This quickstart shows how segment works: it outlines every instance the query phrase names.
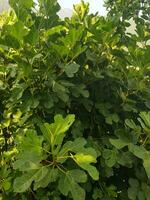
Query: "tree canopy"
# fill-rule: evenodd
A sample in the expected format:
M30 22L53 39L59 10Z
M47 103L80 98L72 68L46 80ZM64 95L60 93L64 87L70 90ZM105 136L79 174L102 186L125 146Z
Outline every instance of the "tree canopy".
M89 14L89 4L83 1L79 4L74 6L74 12L72 17L63 20L59 18L58 13L60 6L56 0L38 0L38 7L33 0L10 0L11 11L0 16L0 166L0 199L9 200L67 200L71 199L76 200L149 200L150 194L150 63L150 47L149 43L150 37L150 0L105 0L105 5L109 14L105 17L95 14ZM130 24L130 18L135 22L135 33L130 33L126 31Z

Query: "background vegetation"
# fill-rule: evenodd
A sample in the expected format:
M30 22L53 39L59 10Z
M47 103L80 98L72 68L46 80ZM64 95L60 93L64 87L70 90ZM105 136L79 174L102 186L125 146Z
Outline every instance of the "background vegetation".
M107 0L106 5L108 12L107 17L89 14L89 5L81 1L80 5L74 6L74 13L71 19L60 20L57 14L60 8L56 0L39 0L37 5L31 0L10 0L11 12L0 16L0 165L0 199L17 200L49 200L71 199L78 200L116 200L150 200L150 95L150 47L148 43L150 36L150 0ZM134 20L136 27L136 34L126 33L130 19Z

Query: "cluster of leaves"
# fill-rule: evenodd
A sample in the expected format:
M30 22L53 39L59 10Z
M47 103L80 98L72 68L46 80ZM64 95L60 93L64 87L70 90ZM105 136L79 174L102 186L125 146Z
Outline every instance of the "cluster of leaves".
M116 200L149 200L150 196L150 89L150 59L149 55L150 49L150 2L146 0L125 0L107 0L105 4L108 10L108 16L102 17L97 14L89 14L89 4L82 2L74 7L73 17L62 20L57 15L60 7L56 0L38 0L37 4L32 0L9 0L12 11L0 16L0 199L28 200L58 200L62 199L87 200ZM128 31L130 21L135 25L135 29L132 33Z

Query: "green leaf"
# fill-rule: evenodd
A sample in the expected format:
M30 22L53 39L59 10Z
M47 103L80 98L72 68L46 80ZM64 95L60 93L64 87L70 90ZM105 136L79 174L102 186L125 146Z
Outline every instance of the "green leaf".
M47 28L52 27L50 26L55 26L55 24L57 24L58 19L59 19L57 15L57 14L60 9L60 7L57 1L58 0L53 0L49 1L45 0L39 0L39 4L40 12L41 13L45 16L48 16L48 20L47 18L48 24L47 24L44 26L49 25Z
M45 140L51 145L53 142L54 138L53 133L52 133L50 128L50 124L46 123L43 124L42 125L41 123L40 128Z
M66 103L67 101L68 103L69 97L68 95L69 91L67 88L60 84L56 82L54 82L53 87L53 92L55 92L60 99L64 102Z
M133 158L132 153L131 153L128 151L124 152L120 152L118 156L117 161L120 165L130 167L128 166L132 166L133 160Z
M47 99L44 103L45 108L49 109L53 107L54 105L53 99Z
M28 1L19 0L19 4L23 7L27 8L28 9L32 7L33 5L33 0L26 0Z
M118 151L115 149L109 150L111 149L104 149L103 152L103 157L105 160L105 162L108 167L112 167L117 163Z
M134 200L136 200L137 195L138 191L138 189L136 188L130 187L128 190L128 195L129 199Z
M83 138L78 138L73 141L67 141L62 147L60 151L57 155L58 157L62 157L68 155L69 150L71 152L77 153L78 152L82 152L83 150L83 153L85 149L84 146L86 145L87 141Z
M34 8L33 8L35 4L34 0L26 0L28 1L20 0L9 0L9 3L11 7L14 10L17 17L17 19L18 19L23 22L27 25L29 26L34 22L31 19L31 14Z
M94 188L93 194L92 197L94 200L101 199L103 196L103 194L101 190L97 188Z
M45 139L49 144L51 148L52 153L55 155L58 153L61 147L63 140L65 136L65 132L68 131L68 130L74 121L75 120L75 116L70 114L69 116L68 114L66 118L61 117L63 116L61 115L56 115L54 118L54 123L50 124L46 123L40 126L40 127Z
M140 115L141 118L138 118L138 120L140 123L145 132L149 134L150 136L150 112L146 113L147 112L141 112Z
M71 170L66 172L66 174L62 175L62 176L59 181L58 187L60 191L63 195L67 196L70 191L73 199L74 200L85 200L85 192L83 188L81 188L81 186L77 183L81 183L86 182L86 177L87 179L85 172L81 171L82 170L78 170L74 169L76 170Z
M20 42L22 42L24 37L28 34L28 31L24 26L23 22L19 21L15 23L15 24L7 26L7 27L6 31L7 29L7 34L12 36Z
M138 188L140 185L137 179L130 178L129 181L130 186L136 188Z
M43 138L41 136L37 136L36 132L33 130L28 130L26 133L26 137L23 137L18 147L19 153L17 156L17 160L14 163L14 169L19 169L21 171L25 171L29 169L35 167L33 168L38 168L38 165L39 163L42 159L43 150L42 147Z
M60 151L57 155L57 158L59 162L63 163L66 159L63 158L66 156L71 155L71 156L76 163L82 168L88 172L91 177L95 180L98 180L99 176L99 172L97 171L96 167L92 166L91 163L96 163L97 154L95 150L94 149L89 147L87 149L85 146L87 142L86 141L84 138L78 138L74 140L76 141L69 141L64 144ZM77 153L74 155L73 155L69 152Z
M73 77L75 73L77 73L80 67L81 66L75 63L71 63L73 64L66 65L64 69L66 74L69 78L72 78Z
M30 29L29 33L24 37L25 44L26 43L30 43L28 44L35 45L39 40L39 33L38 28L37 30L34 24Z
M82 27L77 28L79 29L73 28L69 29L69 31L67 35L65 36L67 37L62 37L60 40L64 45L65 46L69 49L69 51L75 47L76 43L80 41L82 37L84 32L84 28Z
M126 125L130 128L134 130L140 130L140 127L136 125L132 119L126 119L125 122Z
M47 170L42 178L34 183L34 189L37 190L39 188L45 188L47 187L49 183L55 182L58 178L59 175L58 170L59 169L55 168L48 167L46 168Z
M150 153L148 159L143 160L143 165L147 174L147 175L150 180Z
M54 118L54 123L50 125L51 132L55 133L54 134L54 136L57 135L64 134L67 130L68 132L68 130L75 120L75 115L71 114L70 114L65 118L63 118L62 115L56 115Z
M143 160L143 165L147 174L148 178L150 178L150 152L146 150L143 146L139 146L131 144L129 146L129 150L137 157Z
M136 200L136 196L137 197L140 185L137 179L130 178L129 181L130 187L128 189L128 197L132 200Z
M51 29L48 29L45 33L46 38L47 37L53 35L57 33L61 33L61 31L66 31L67 29L67 28L61 25L57 25L59 26L52 27Z
M129 148L130 152L131 152L137 157L144 160L147 159L149 159L149 152L147 151L146 150L143 146L139 146L131 144L129 144Z
M120 139L109 139L110 143L118 149L122 149L124 147L128 145L128 143Z
M63 138L64 138L65 134L64 134L70 127L73 123L75 119L75 116L70 114L69 116L68 114L66 118L61 117L63 116L61 115L56 115L54 118L54 123L51 124L45 123L44 124L40 126L42 132L44 136L47 141L52 146L58 145L61 146Z
M150 194L150 186L148 184L144 183L142 183L142 189L144 192L146 200L149 200Z
M6 179L2 182L2 186L4 189L6 191L10 189L11 189L11 184L12 186L11 180L8 179L10 178Z
M85 183L87 180L87 176L85 172L79 169L73 169L75 170L71 170L70 173L70 174L74 179L77 183Z
M78 85L76 85L76 86L71 88L72 93L75 97L79 97L82 96L86 98L90 97L89 96L89 92L86 88L86 85L82 84Z
M74 138L77 138L83 136L84 127L82 123L80 122L82 121L76 120L72 128L72 131L71 132Z
M119 116L116 114L109 114L108 117L106 117L105 121L106 119L106 123L111 124L112 126L113 122L118 123L119 119Z
M25 89L26 89L26 85L24 84L20 84L18 85L14 85L14 87L12 89L12 95L10 97L10 101L14 102L15 101L19 100L22 96Z
M150 112L145 113L147 112L142 112L141 111L140 116L143 120L146 126L148 126L150 129Z
M42 180L48 172L48 170L46 166L42 166L44 167L40 167L40 169L36 170L32 170L29 172L24 174L20 177L17 177L14 182L13 189L14 187L14 192L21 193L26 191L30 186L33 181L38 182Z
M33 5L33 0L25 0L27 1L21 0L8 0L11 2L9 2L12 7L14 7L12 6L16 4L20 7L23 7L28 9L32 7Z
M26 191L30 186L33 180L32 175L34 174L24 174L24 175L15 179L13 187L14 188L14 192L21 193Z
M98 180L99 178L99 173L95 166L92 166L91 163L95 163L96 161L95 157L91 155L90 156L90 152L89 150L89 154L85 155L87 154L83 154L81 153L77 154L74 156L73 157L75 161L82 169L86 170L89 174L94 180Z
M138 191L138 195L137 195L139 200L145 200L145 195L143 191Z

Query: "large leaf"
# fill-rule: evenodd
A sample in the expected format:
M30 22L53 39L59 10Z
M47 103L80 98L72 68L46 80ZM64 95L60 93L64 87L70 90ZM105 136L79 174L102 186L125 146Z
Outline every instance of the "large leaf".
M66 65L64 69L67 76L71 78L75 75L74 74L78 72L80 65L76 64L77 63L74 63Z
M69 115L65 118L64 118L60 115L56 115L54 118L54 123L52 124L44 123L46 124L41 125L41 130L46 140L48 141L52 148L56 145L60 146L59 147L59 149L61 145L64 137L65 135L64 133L68 130L74 121L75 120L75 116L73 115Z
M110 150L112 149L104 149L103 152L103 157L105 160L106 165L111 168L112 167L117 163L118 153L117 149L113 148L115 149Z
M96 161L95 156L94 158L91 154L90 156L90 150L88 155L80 153L75 155L74 158L75 162L83 169L87 171L91 177L95 180L98 180L99 178L99 173L95 166L92 166L91 163L95 163Z
M44 167L41 167L37 170L33 170L29 172L24 174L20 177L18 177L15 179L13 187L14 187L14 191L18 193L21 193L26 191L30 186L33 181L38 182L40 182L43 178L44 177L45 177L48 172L48 171L47 167L43 166Z
M32 173L30 174L26 174L22 176L15 179L13 187L14 188L14 192L21 193L26 191L30 186L33 180L33 177L31 176L34 176Z
M69 91L67 88L68 87L66 87L61 84L57 82L54 82L53 86L53 90L62 101L66 103L67 101L68 103L69 97L68 95Z
M83 138L78 138L73 141L67 141L62 147L59 153L57 154L58 158L61 157L68 155L68 152L72 152L76 153L80 151L84 151L85 150L84 146L86 145L87 141Z
M48 184L56 181L58 177L59 173L58 174L58 170L59 169L55 168L48 167L46 172L44 175L45 176L40 177L42 178L40 179L34 183L34 189L37 190L39 188L45 188L49 185Z
M139 146L131 144L129 146L129 150L137 157L143 160L143 165L147 174L147 175L150 179L150 152L146 150L143 146Z
M28 31L25 27L23 23L24 22L19 21L15 23L15 24L7 26L6 28L7 34L12 36L20 42L22 42L24 37L27 35Z
M95 150L94 149L89 147L85 147L86 143L86 140L83 138L78 138L74 141L69 141L64 144L57 156L58 161L60 162L64 162L65 160L65 156L71 155L71 159L72 157L76 163L82 168L88 172L91 177L95 180L98 180L99 176L99 172L97 171L96 167L92 166L91 163L96 163L97 154ZM69 152L77 153L74 155L73 155Z
M17 159L14 164L14 169L19 169L21 171L26 171L29 167L29 169L34 167L34 168L38 167L39 162L42 160L43 153L42 144L43 140L42 136L37 136L36 132L33 130L28 130L26 133L26 137L24 137L22 138L20 143L18 147L19 153L17 156Z
M140 126L137 126L132 119L126 119L125 122L126 125L130 128L134 130L136 130L140 131L141 130Z
M135 179L130 178L129 181L130 187L128 189L128 197L132 200L136 200L137 194L138 194L139 186L139 182Z
M79 170L75 170L77 169L73 170L67 172L60 178L58 187L60 191L63 195L67 196L69 192L71 192L72 198L75 200L85 200L85 193L84 189L77 183L82 183L86 182L87 178L86 175L83 171Z
M147 159L149 159L149 152L147 151L146 150L143 146L139 146L131 144L129 146L129 150L137 157L144 160Z
M124 147L128 145L128 143L127 142L120 139L110 139L110 141L109 139L110 143L118 149L122 149Z

